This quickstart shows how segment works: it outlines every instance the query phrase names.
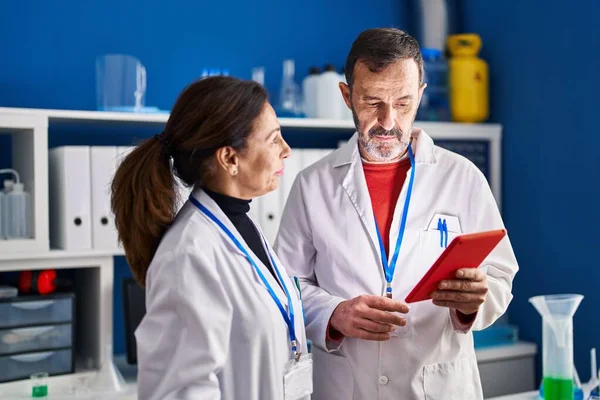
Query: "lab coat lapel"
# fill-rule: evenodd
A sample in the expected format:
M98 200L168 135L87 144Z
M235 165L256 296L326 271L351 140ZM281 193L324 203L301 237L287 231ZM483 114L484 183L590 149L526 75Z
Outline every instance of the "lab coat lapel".
M373 209L358 148L357 137L356 132L351 139L342 148L334 165L335 168L346 168L346 172L341 174L342 178L341 184L344 189L361 220L370 240L373 249L381 260L381 255L379 251L379 239L378 241Z
M220 220L232 233L237 240L245 247L253 261L254 261L280 301L285 307L288 304L287 297L278 282L273 276L269 270L249 247L230 220L210 196L200 189L196 189L193 194L196 199ZM223 240L231 251L238 254L245 259L248 269L249 267L255 280L262 285L264 285L259 276L251 264L247 260L245 255L233 242L221 228L216 227L220 233ZM260 232L262 238L264 238L262 231L256 222L250 218ZM265 248L265 250L268 250L267 255L270 253L273 254L273 250ZM209 220L211 224L215 223L206 216L205 217Z

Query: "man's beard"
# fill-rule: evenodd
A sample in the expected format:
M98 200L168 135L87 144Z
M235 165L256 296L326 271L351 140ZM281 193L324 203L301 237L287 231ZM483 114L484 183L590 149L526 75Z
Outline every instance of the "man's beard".
M410 140L410 132L407 134L397 127L390 130L386 130L379 125L369 130L368 135L364 135L359 129L360 124L356 113L352 106L352 112L355 125L358 132L358 141L361 147L374 161L381 162L388 162L396 159L403 155L407 148ZM397 139L383 142L376 140L376 136L384 137L387 136L396 138ZM412 123L411 130L412 132Z

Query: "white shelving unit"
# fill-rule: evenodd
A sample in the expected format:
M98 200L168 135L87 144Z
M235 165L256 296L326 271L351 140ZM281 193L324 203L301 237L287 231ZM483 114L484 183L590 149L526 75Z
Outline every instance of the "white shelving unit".
M0 253L0 272L28 270L55 269L70 269L74 271L73 289L76 296L76 331L77 357L75 363L76 372L97 368L101 363L103 355L102 349L107 345L112 345L113 315L113 279L114 273L113 254L98 251L80 252L71 252L56 250L51 251L20 253ZM19 386L19 382L0 384L0 397L15 385Z
M91 124L164 125L169 117L169 113L135 113L67 110L12 108L0 108L0 128L5 117L24 118L23 121L32 121L45 122L46 131L48 125L57 124L77 124L82 125ZM447 122L424 122L416 121L415 126L422 128L436 140L481 140L489 143L490 149L490 184L499 206L501 201L501 175L502 165L501 161L502 129L501 124L467 124ZM352 132L355 128L353 121L346 120L313 119L307 118L279 118L282 129L331 130L339 130Z
M157 130L168 121L169 114L140 114L109 112L64 110L9 108L0 108L0 134L12 134L13 167L19 171L25 183L27 190L31 192L34 204L35 238L30 240L14 241L0 240L0 272L51 268L60 269L71 269L75 271L77 303L82 312L78 314L78 326L82 328L78 333L78 353L89 362L90 358L98 365L104 346L112 343L113 275L113 255L123 255L122 251L66 251L49 249L48 197L48 126L59 125L76 125L81 126L102 125L157 126ZM501 124L469 124L416 122L415 125L424 129L435 139L446 140L480 140L488 142L490 151L491 187L499 203L501 198ZM347 131L350 137L355 125L350 121L281 118L280 123L285 133L292 129L334 131ZM5 389L12 384L0 384L0 394ZM75 373L82 373L81 367Z
M9 252L41 252L49 250L48 215L48 148L47 141L48 119L42 115L10 114L0 114L0 134L7 134L12 136L12 150L13 168L18 171L27 191L31 193L33 214L33 228L34 238L21 240L0 240L0 255Z

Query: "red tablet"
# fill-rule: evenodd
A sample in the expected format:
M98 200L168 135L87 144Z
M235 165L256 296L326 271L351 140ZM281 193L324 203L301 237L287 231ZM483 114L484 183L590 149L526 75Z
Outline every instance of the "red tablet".
M430 294L437 290L439 284L442 280L455 279L457 270L463 268L478 268L489 254L506 235L506 230L501 229L457 236L444 251L429 270L411 292L405 299L405 303L412 303L431 299Z

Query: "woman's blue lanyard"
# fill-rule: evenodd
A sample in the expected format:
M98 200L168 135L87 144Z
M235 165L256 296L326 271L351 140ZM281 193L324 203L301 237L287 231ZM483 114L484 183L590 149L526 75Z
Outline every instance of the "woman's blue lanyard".
M391 283L394 275L399 253L405 230L408 210L412 193L413 184L414 182L415 168L414 156L410 142L408 148L408 150L411 166L411 172L404 208L397 240L393 256L390 264L388 261L383 241L375 218L375 225L379 243L381 256L386 282L386 295L388 298L392 298L392 290Z
M258 275L274 301L278 307L288 327L289 338L291 343L291 348L295 359L298 360L300 356L297 345L297 340L295 330L295 323L293 305L289 292L283 280L280 272L270 251L266 248L269 258L286 295L288 301L289 315L288 314L265 277L246 249L227 227L211 212L190 194L189 199L197 208L219 226L245 256L252 266Z

